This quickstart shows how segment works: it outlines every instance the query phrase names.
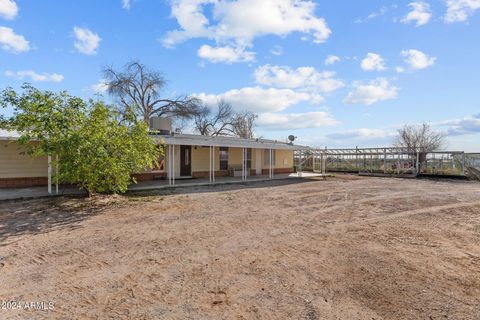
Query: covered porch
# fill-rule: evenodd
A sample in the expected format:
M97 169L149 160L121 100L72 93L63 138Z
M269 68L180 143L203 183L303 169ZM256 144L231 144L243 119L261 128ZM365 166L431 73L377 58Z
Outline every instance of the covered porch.
M150 180L166 180L167 186L174 186L178 184L195 183L215 184L227 181L231 182L254 181L269 179L273 179L277 177L284 178L295 172L294 163L294 153L309 148L291 143L261 139L244 139L228 137L218 137L191 135L174 134L170 135L160 135L156 138L165 145L165 154L162 160L162 170L150 172ZM141 182L149 182L144 180Z

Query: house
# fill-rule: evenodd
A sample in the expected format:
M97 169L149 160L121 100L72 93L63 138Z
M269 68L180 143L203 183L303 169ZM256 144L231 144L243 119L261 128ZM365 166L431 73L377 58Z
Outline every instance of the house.
M16 132L5 131L0 129L0 188L5 188L26 187L47 185L48 181L48 162L47 157L32 158L31 156L25 154L24 148L15 142L19 138L19 134Z
M177 179L208 179L212 183L219 177L236 177L242 180L248 180L248 176L256 176L260 175L271 178L278 174L285 174L294 172L294 152L308 148L290 143L264 139L247 139L219 136L214 137L189 134L180 134L172 132L170 122L162 120L152 124L155 133L150 136L160 143L165 144L165 154L161 157L158 168L144 172L133 174L138 181L167 179L170 185L174 185ZM33 158L23 153L22 147L15 142L19 137L18 133L0 131L0 188L26 187L48 185L49 179L49 167L47 157Z

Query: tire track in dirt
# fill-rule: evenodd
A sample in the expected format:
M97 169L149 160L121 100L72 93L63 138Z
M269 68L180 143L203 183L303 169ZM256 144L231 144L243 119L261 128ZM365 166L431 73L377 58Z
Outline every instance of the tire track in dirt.
M333 225L334 228L344 228L344 225L358 226L356 225L360 224L372 224L386 221L394 219L399 219L414 215L429 213L451 209L456 209L465 207L478 206L480 205L480 201L476 201L472 202L464 202L453 204L444 205L412 210L404 211L385 216L368 218L357 221L353 223L340 223L340 225Z

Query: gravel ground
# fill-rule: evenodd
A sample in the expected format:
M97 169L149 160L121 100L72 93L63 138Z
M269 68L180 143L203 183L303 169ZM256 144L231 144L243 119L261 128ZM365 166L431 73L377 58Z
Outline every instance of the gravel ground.
M277 181L231 186L182 189L161 194L148 194L124 197L102 197L94 199L64 198L0 203L0 304L0 319L296 319L480 319L480 184L473 182L368 178L341 176L325 180ZM25 307L25 302L44 302L45 310ZM13 306L4 301L17 301L22 309L7 310Z

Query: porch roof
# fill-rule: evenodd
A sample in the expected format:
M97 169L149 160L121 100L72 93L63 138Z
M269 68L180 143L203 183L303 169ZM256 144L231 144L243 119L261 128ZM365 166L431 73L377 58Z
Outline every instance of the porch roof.
M275 140L263 139L259 138L255 139L246 139L233 137L217 136L206 136L190 134L173 134L171 135L151 135L153 139L161 140L166 144L201 146L230 147L246 148L269 149L296 150L307 150L311 149L309 146L297 145ZM15 131L8 131L0 129L0 140L16 140L20 137L20 133Z
M204 146L227 147L249 148L264 149L300 150L306 150L311 148L306 146L292 144L275 140L259 139L261 138L253 139L246 139L233 137L217 136L207 136L188 134L173 134L171 135L152 135L158 140L162 141L168 145L181 145Z
M0 129L0 140L18 140L16 139L20 138L20 133L19 133L16 131L9 131L2 129Z

